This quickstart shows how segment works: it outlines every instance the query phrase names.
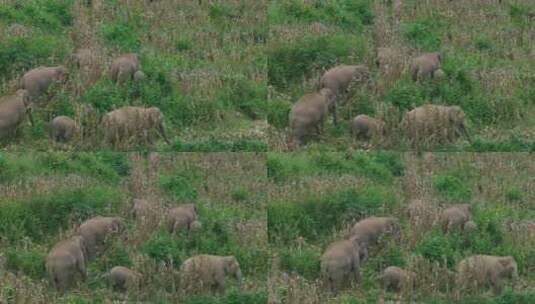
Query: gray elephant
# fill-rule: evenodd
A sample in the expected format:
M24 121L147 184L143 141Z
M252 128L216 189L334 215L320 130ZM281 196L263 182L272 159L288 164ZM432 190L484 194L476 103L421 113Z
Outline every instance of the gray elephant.
M383 272L381 276L381 281L384 289L388 291L392 291L398 293L404 290L413 289L416 277L415 273L401 268L396 266L388 266Z
M76 232L83 237L86 242L88 254L89 258L94 258L98 252L102 251L102 246L107 237L116 234L121 234L125 229L125 227L123 219L119 217L106 217L98 216L85 221L77 228Z
M336 109L338 104L343 104L342 99L343 95L349 91L351 85L367 82L370 78L370 73L368 68L363 65L340 65L327 70L319 80L319 89L328 88L335 94L335 101L329 103L329 110L332 114L333 118L333 123L337 125L337 118Z
M174 233L183 230L189 230L192 228L192 224L197 221L198 217L198 210L195 204L185 204L169 210L167 217L167 228L169 232Z
M318 135L322 131L324 120L328 113L329 105L333 103L335 97L333 93L330 89L323 89L318 92L304 95L292 108L289 114L289 123L292 143L300 145L304 144L306 139L313 133L314 129Z
M425 143L446 143L451 142L461 136L465 136L470 141L471 139L466 128L465 114L459 106L445 106L428 104L417 108L406 113L401 124L401 127L413 146L416 146Z
M9 137L15 134L17 129L27 115L32 123L33 125L33 121L31 113L31 105L29 93L25 90L19 90L13 95L5 96L0 99L0 139L3 138Z
M21 89L25 89L29 92L32 102L36 102L40 101L40 97L46 93L52 84L59 83L63 83L67 80L68 76L68 72L66 68L62 66L58 66L56 67L39 67L31 70L24 74L21 80Z
M337 241L329 245L321 257L321 274L331 292L336 292L345 285L344 284L353 280L357 283L359 283L361 278L360 272L361 256L361 251L366 249L361 247L359 240L355 238L352 238L348 240Z
M120 266L114 266L110 271L108 275L109 282L112 287L118 290L123 291L129 291L138 289L141 285L142 277L141 273L132 270L126 267Z
M113 61L110 70L110 77L112 81L119 84L123 84L127 81L134 79L136 72L141 71L141 66L137 54L130 53L128 54L124 54L117 58ZM141 80L139 75L142 74L138 74L137 80Z
M87 48L83 48L78 50L72 54L70 60L72 64L76 67L80 69L89 67L93 65L96 59L95 57L96 57L94 53L91 49Z
M58 116L53 119L49 124L49 128L50 136L54 141L61 142L67 142L71 140L77 132L77 127L75 121L69 117L65 116Z
M61 241L54 246L49 253L46 259L46 268L54 286L57 290L64 291L71 286L72 283L76 281L77 275L79 275L83 281L87 278L86 265L88 254L86 243L82 236L74 236L66 240Z
M374 139L378 140L386 138L386 131L385 122L379 119L373 118L369 116L365 115L357 115L353 120L351 124L351 129L352 133L357 139L364 140L369 140Z
M434 52L436 53L427 53L413 59L410 66L410 71L413 81L420 80L426 78L434 78L435 72L441 68L442 57L440 53Z
M170 144L165 132L164 116L160 109L156 107L145 108L141 107L126 106L107 113L102 119L101 125L105 133L105 139L107 142L115 145L122 141L134 136L142 136L149 140L150 140L148 133L151 129L156 129L159 134L164 140L166 143Z
M515 260L512 256L504 256L474 255L459 262L456 269L457 273L456 283L458 294L468 288L478 288L490 285L495 295L501 294L503 287L503 280L509 278L516 280L518 276L517 264Z
M358 222L351 228L350 233L350 237L355 238L360 242L361 249L371 245L376 244L380 237L386 234L392 235L397 238L401 237L400 236L400 228L398 219L393 217L368 217Z
M471 208L472 208L470 204L459 204L450 207L442 211L439 221L440 221L440 225L444 233L445 233L457 230L464 230L466 223L470 221L471 217Z
M204 255L205 254L193 256L184 261L180 268L180 278L181 284L187 290L204 287L217 290L220 292L224 292L225 288L225 282L227 277L234 277L241 285L242 277L242 273L237 259L233 256L226 256Z

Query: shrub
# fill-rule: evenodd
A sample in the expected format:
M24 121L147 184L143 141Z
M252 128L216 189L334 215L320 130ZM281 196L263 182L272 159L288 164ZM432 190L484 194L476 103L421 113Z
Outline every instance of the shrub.
M255 81L239 77L241 78L232 78L225 80L225 83L219 94L218 100L227 106L231 106L253 119L257 119L264 118L266 113L267 87L263 84L255 82Z
M102 34L105 42L111 46L120 50L124 52L135 52L139 50L141 46L141 41L136 31L132 25L124 22L117 22L110 24L104 24L102 28Z
M71 13L71 9L72 1L68 0L36 0L32 1L17 1L17 3L7 4L4 3L0 10L0 19L5 22L31 25L46 31L57 31L62 29L63 27L72 25L73 21L73 17Z
M199 177L196 172L188 171L183 171L177 170L168 175L161 175L159 183L161 189L175 200L179 201L182 200L192 200L196 199L198 195L197 190L193 184L197 181Z
M236 290L231 290L223 296L209 296L205 295L193 296L189 296L184 303L187 304L262 304L268 302L268 297L267 293L262 291L258 292L246 292L242 291L240 292Z
M6 264L7 268L14 272L21 272L30 277L34 279L40 279L44 277L46 272L45 265L46 252L43 251L42 248L34 248L24 249L12 247L6 249Z
M386 102L392 104L403 112L411 110L416 107L423 105L425 101L425 98L417 84L407 79L400 79L394 84L393 88L389 90L386 94L384 98Z
M505 193L505 197L508 202L517 202L522 200L522 194L523 192L519 189L515 187L510 187L512 188L507 189Z
M223 141L213 138L209 138L211 139L205 141L191 142L185 143L177 139L171 146L171 151L182 152L230 152L228 151L237 152L267 152L268 148L266 143L262 141L251 139L240 139L233 142Z
M433 17L429 17L429 19L420 20L413 23L402 24L401 30L406 40L412 44L412 45L425 51L435 51L440 48L441 44L441 29L443 25L440 21L439 17L435 14Z
M239 187L232 190L231 195L232 199L235 201L239 202L248 200L250 196L250 194L247 190L247 189L240 187Z
M317 248L309 247L303 248L290 248L279 251L280 259L280 264L285 272L295 272L307 279L312 280L317 279L320 275L320 264L321 252L318 251Z
M441 196L450 201L456 201L465 202L470 200L472 195L471 190L467 187L465 182L458 178L454 176L448 175L440 175L433 177L433 186L435 189Z
M456 235L444 235L441 231L435 230L426 234L418 243L415 249L415 253L419 254L430 261L439 263L442 265L446 264L449 268L453 267L459 254L457 251L460 246L460 238Z

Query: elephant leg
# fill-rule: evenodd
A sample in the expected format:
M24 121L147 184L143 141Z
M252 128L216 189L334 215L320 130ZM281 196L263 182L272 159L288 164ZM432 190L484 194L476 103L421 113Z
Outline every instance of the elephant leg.
M492 277L491 275L490 281L493 291L494 295L500 295L502 291L503 287L501 280L495 275L493 275Z
M158 126L158 131L159 133L167 144L170 144L170 142L167 136L165 131L165 127L163 123L160 123Z

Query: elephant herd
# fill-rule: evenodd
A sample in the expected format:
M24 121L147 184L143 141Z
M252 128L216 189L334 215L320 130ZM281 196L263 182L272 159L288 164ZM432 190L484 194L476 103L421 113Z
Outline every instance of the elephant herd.
M2 97L0 101L0 138L12 137L27 115L33 125L32 111L47 104L50 99L49 95L58 89L57 85L63 84L67 81L69 74L68 70L62 66L55 67L38 67L25 73L20 80L19 90L14 94ZM135 137L143 136L146 141L150 139L148 132L154 129L168 144L169 141L165 133L164 116L158 107L149 107L125 106L105 114L101 120L101 128L105 142L114 145L123 140ZM112 62L109 71L109 78L120 86L130 81L141 82L147 77L142 70L138 55L130 53L121 55ZM58 116L45 124L52 139L59 142L67 142L74 138L79 132L79 126L73 118L66 116ZM93 52L89 49L81 49L71 55L70 63L76 68L82 69L92 65L95 58Z
M335 292L344 287L351 281L361 282L360 267L368 259L370 246L376 245L382 237L389 236L399 241L401 234L400 224L397 218L391 217L368 217L354 224L349 233L343 240L337 240L329 245L321 257L321 274L324 282L330 291ZM517 264L512 256L473 255L462 260L457 264L455 282L459 296L461 291L468 289L490 286L495 294L500 294L503 288L503 280L507 278L517 279L518 275ZM452 205L441 212L437 222L444 233L459 231L463 233L469 233L477 229L477 225L471 220L471 206L467 204ZM394 266L388 266L378 277L383 288L398 293L405 291L413 291L416 285L418 276L416 272ZM414 200L408 205L407 212L412 224L419 221L422 214L421 209L423 202L419 200Z
M298 100L289 113L290 145L304 145L308 139L314 135L320 135L326 118L330 112L333 118L333 124L337 125L337 106L344 103L344 96L353 86L366 84L370 83L370 70L364 65L339 65L328 70L322 75L318 83L318 91L306 94ZM459 106L445 106L426 104L407 112L399 125L413 146L428 142L450 142L461 136L465 136L470 140L465 123L465 114ZM353 136L360 140L375 140L380 141L388 136L384 121L361 113L350 122L350 130ZM427 53L413 59L410 65L409 71L413 80L417 81L423 79L442 79L445 75L441 68L442 56L438 53ZM390 63L395 55L395 50L388 48L379 48L376 62L378 66L384 70L388 70Z
M75 229L73 235L55 244L50 251L46 259L46 268L53 286L59 291L64 292L76 282L87 278L87 263L98 255L105 254L106 240L116 237L122 237L126 240L126 227L125 220L120 217L110 217L96 216L85 221ZM242 279L242 275L239 263L234 256L220 256L200 254L191 257L182 262L179 272L179 282L182 290L192 290L192 288L200 286L224 292L226 277L233 277L240 283ZM166 211L164 216L155 213L154 203L144 199L134 199L132 203L132 210L131 217L133 221L140 222L153 215L157 216L162 227L171 233L186 231L191 234L201 229L202 225L198 218L198 211L196 205L191 203L179 205ZM143 284L144 274L121 265L116 265L108 272L100 277L106 279L111 287L120 291L136 290Z

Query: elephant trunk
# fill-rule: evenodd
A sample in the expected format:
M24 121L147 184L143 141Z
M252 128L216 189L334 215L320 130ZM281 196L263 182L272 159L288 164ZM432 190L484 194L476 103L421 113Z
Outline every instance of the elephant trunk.
M159 124L158 129L159 132L162 137L167 144L169 145L171 144L169 140L166 135L165 128L163 122Z
M28 116L31 126L35 126L32 112L32 106L28 106L26 110L26 112Z
M464 135L469 142L472 143L472 139L467 130L464 124L462 124L460 128L462 135Z
M238 284L240 287L243 281L243 278L241 270L238 269L236 273L236 278L238 282Z

